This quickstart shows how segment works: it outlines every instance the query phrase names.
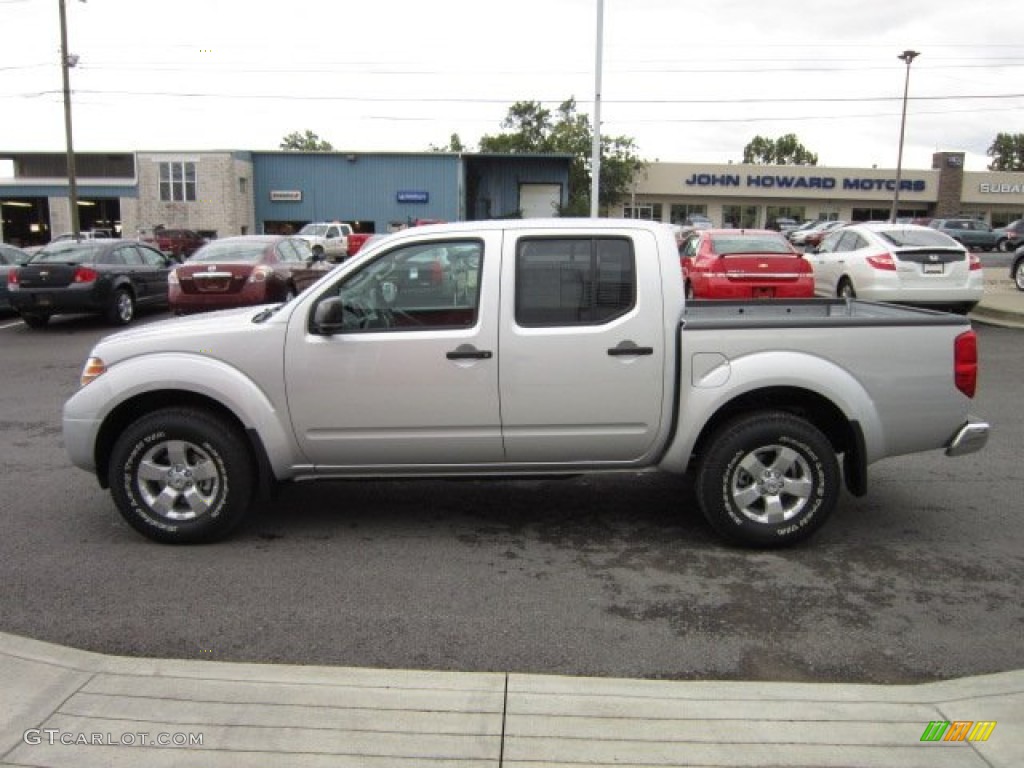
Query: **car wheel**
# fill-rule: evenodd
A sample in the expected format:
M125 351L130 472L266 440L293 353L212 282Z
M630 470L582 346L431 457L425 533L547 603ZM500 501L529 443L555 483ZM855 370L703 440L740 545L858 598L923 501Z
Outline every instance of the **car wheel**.
M1012 275L1016 288L1020 291L1024 291L1024 257L1016 261L1013 267Z
M294 285L287 285L286 290L283 300L285 303L289 302L295 298L297 294Z
M856 299L856 292L852 284L849 279L843 278L840 282L837 288L837 297L844 299Z
M253 461L242 435L222 419L205 410L190 408L167 408L142 417L127 428L115 442L110 459L108 477L112 495L119 512L130 525L145 536L164 543L192 543L213 541L224 537L242 520L248 508L254 483Z
M312 249L312 254L313 252L314 257L319 258L323 256L324 252L323 247L319 245L315 245Z
M28 327L34 329L40 329L46 327L50 319L50 315L43 313L27 313L21 314L21 318Z
M1009 246L1008 239L1004 238L997 242L996 250L1000 252L1007 252L1010 250Z
M109 309L108 307L107 317L110 322L117 325L127 325L132 321L135 315L135 305L134 298L130 291L122 288L115 291Z
M763 411L742 416L725 425L712 439L701 462L696 479L697 497L703 513L711 526L724 537L746 546L773 547L792 544L808 537L822 525L835 506L839 496L841 475L836 455L828 439L815 427L804 419L779 411Z

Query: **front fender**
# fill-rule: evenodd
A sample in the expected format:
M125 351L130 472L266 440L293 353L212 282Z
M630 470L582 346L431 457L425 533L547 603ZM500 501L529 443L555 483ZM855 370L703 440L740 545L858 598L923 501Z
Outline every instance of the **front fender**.
M120 362L77 392L65 403L63 411L63 428L66 450L74 465L95 472L98 467L99 438L105 427L119 421L128 410L138 416L138 408L151 409L202 398L213 402L233 415L244 429L254 431L261 439L275 477L282 479L292 476L294 466L302 463L300 451L292 435L283 398L279 403L240 370L218 359L194 354L174 352L141 356Z

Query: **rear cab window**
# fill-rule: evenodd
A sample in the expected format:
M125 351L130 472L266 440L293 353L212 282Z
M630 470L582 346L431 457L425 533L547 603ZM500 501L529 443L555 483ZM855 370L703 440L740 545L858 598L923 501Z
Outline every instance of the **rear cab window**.
M624 237L557 237L553 238L523 238L517 243L515 271L515 321L521 327L542 327L604 324L629 312L636 304L636 272L635 255L632 241Z

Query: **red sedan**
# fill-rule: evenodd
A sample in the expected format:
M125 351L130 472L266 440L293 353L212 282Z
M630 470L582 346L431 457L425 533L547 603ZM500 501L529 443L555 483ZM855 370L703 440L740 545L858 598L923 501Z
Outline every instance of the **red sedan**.
M712 229L688 233L680 248L683 275L687 298L731 299L770 298L808 298L814 296L814 280L812 266L780 233L768 230Z
M308 243L300 238L275 235L251 235L214 240L201 248L168 275L168 299L171 310L178 314L209 310L287 301L324 274L327 267L316 263Z

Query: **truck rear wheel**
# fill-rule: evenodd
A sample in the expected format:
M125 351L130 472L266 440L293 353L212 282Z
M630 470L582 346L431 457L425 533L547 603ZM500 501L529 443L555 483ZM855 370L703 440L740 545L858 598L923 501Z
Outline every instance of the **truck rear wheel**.
M244 439L235 428L210 412L194 408L167 408L142 417L127 428L115 442L110 458L108 478L112 496L120 513L131 526L147 537L165 543L193 543L213 541L224 537L240 522L248 509L254 482L253 461Z
M745 546L770 547L786 546L807 538L822 525L838 501L841 478L837 457L828 439L815 427L805 420L785 412L770 411L747 414L728 423L712 438L701 461L696 480L697 497L703 513L712 527L724 537Z

